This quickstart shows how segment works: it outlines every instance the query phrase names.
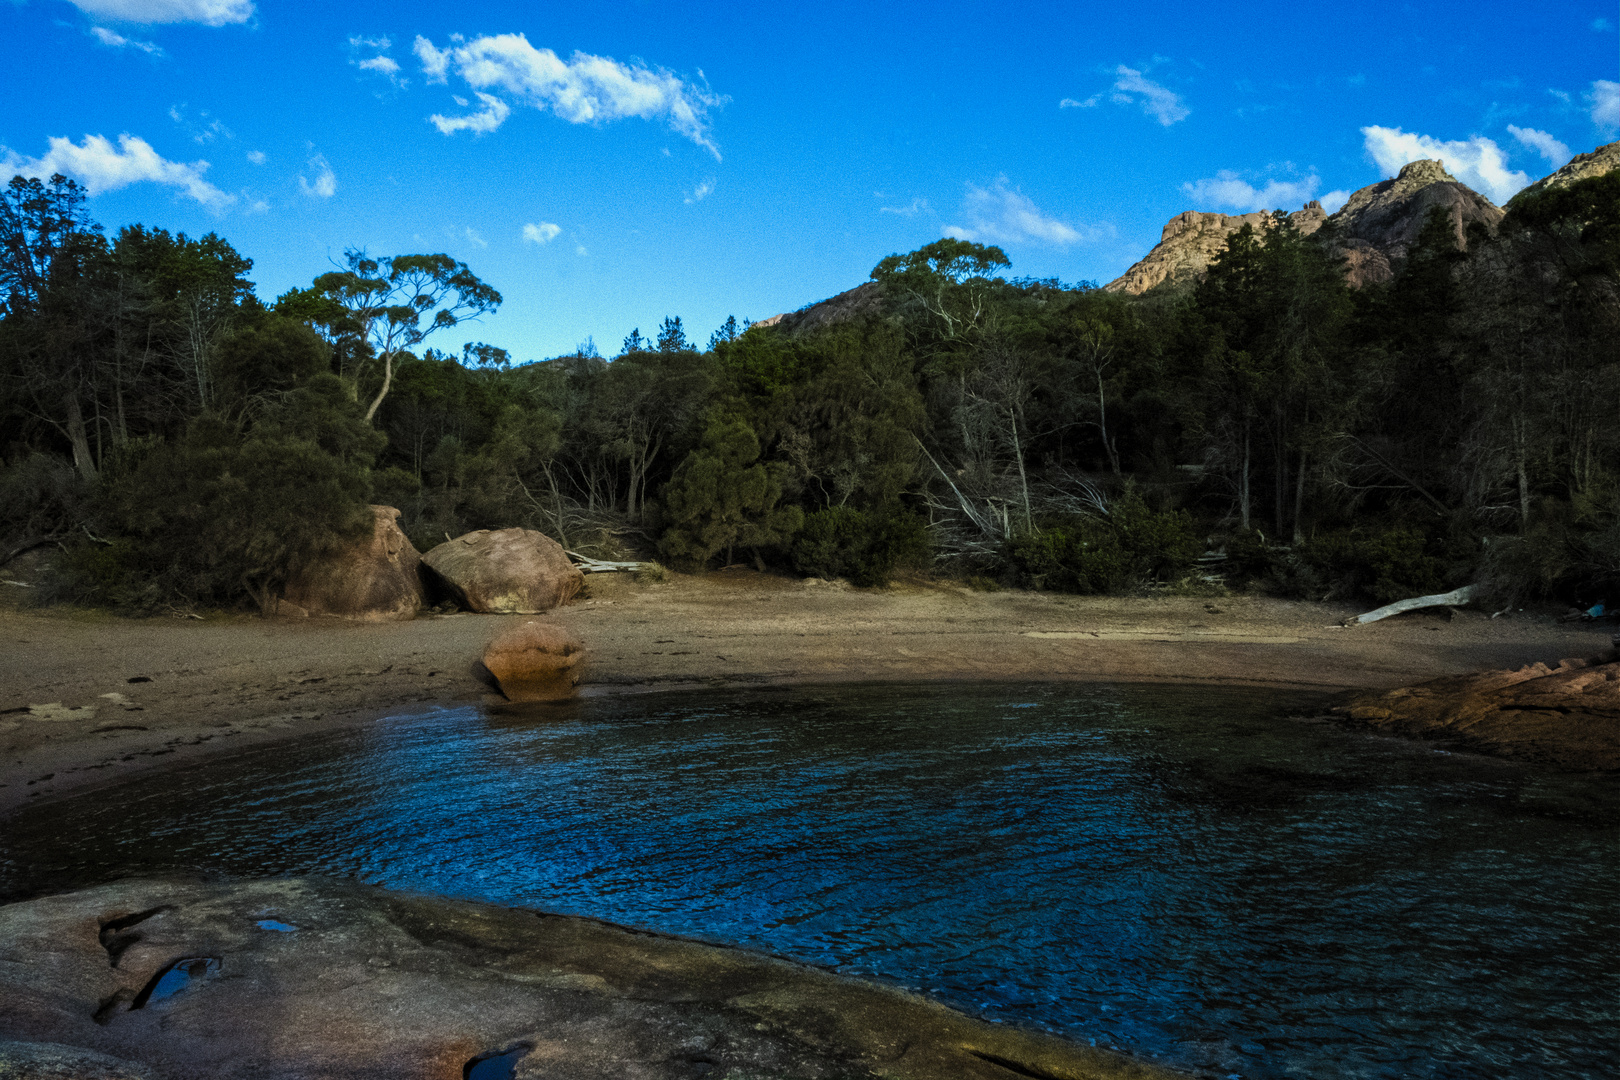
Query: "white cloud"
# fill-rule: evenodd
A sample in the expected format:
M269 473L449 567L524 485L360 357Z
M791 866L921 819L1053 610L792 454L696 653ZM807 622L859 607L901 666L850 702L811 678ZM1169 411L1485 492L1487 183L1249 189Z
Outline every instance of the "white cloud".
M1082 230L1044 213L1026 196L1010 185L1007 177L1001 176L988 189L969 183L962 210L968 222L966 226L951 225L942 230L944 235L967 241L1014 244L1053 244L1061 246L1096 239L1110 231L1095 227Z
M315 179L311 181L301 174L299 178L300 189L306 196L324 198L334 197L337 187L335 175L324 154L316 153L308 160L308 164L315 174Z
M183 104L170 107L168 114L173 121L183 127L195 142L204 145L220 137L231 140L235 136L220 120L211 117L207 111L200 112L200 119L194 122L186 114L187 105Z
M1597 32L1606 32L1613 29L1613 25L1606 19L1601 17L1593 20L1591 24L1591 29Z
M1352 192L1347 189L1336 189L1320 196L1318 200L1329 215L1338 211L1348 200Z
M558 236L562 232L561 227L553 223L543 221L537 225L532 223L524 225L522 229L522 237L524 241L542 245L547 244Z
M253 17L255 10L252 0L70 0L74 5L86 13L118 21L143 24L193 22L215 27L246 22Z
M463 235L466 240L480 248L488 248L488 242L483 239L481 235L470 227L465 227L463 231Z
M1145 114L1155 117L1161 125L1168 127L1186 118L1191 112L1183 104L1180 96L1167 88L1148 79L1139 71L1122 64L1116 70L1117 78L1110 99L1121 104L1138 103Z
M153 56L164 56L164 50L154 43L130 39L103 27L96 26L91 28L90 32L101 44L113 48L132 48L146 53Z
M692 204L701 201L715 189L715 180L711 178L698 184L684 200L685 204Z
M1590 115L1592 122L1602 133L1612 133L1620 129L1620 82L1605 80L1596 80L1583 96L1590 108Z
M535 108L550 111L570 123L601 123L629 117L663 118L672 130L720 157L709 131L708 111L723 104L725 99L668 71L575 51L566 63L550 49L535 49L522 34L505 34L465 39L454 35L446 49L437 49L427 38L417 37L413 49L429 82L444 82L451 68L475 90L501 88Z
M1423 159L1440 159L1448 171L1464 184L1486 195L1500 206L1531 181L1524 171L1510 171L1506 164L1506 156L1493 140L1476 135L1465 141L1443 141L1417 133L1405 133L1399 128L1369 126L1361 129L1366 151L1386 176L1394 177L1407 162Z
M1569 147L1547 132L1522 128L1509 124L1506 130L1521 144L1536 151L1555 169L1560 168L1569 161L1571 154Z
M1232 170L1220 170L1215 177L1184 183L1181 189L1201 208L1216 207L1248 212L1277 209L1296 209L1312 198L1321 180L1314 174L1302 179L1289 181L1270 179L1259 189Z
M1101 101L1102 94L1095 94L1083 101L1072 98L1063 98L1059 103L1059 109L1072 108L1089 108L1094 107Z
M249 162L258 165L263 165L267 159L264 151L254 150L246 153L246 157Z
M362 58L351 58L351 62L361 70L380 75L396 88L404 88L409 81L399 77L401 64L386 54L393 42L386 36L371 38L353 36L348 39L351 56L362 53L376 53Z
M457 117L447 117L440 114L433 114L428 119L442 134L450 135L459 130L466 130L478 135L496 130L510 114L510 106L493 95L477 92L477 96L485 107L474 113ZM458 102L465 100L457 98Z
M588 256L588 250L582 245L578 245L575 250L576 255L583 257Z
M149 181L176 188L215 212L221 212L236 201L236 197L220 190L202 178L210 163L201 160L188 164L169 161L163 158L144 140L126 133L119 135L117 147L104 136L86 134L80 146L65 137L50 137L48 153L37 159L26 159L0 146L0 173L40 177L61 173L78 180L92 196L115 190L140 181Z
M887 207L880 207L878 212L895 214L904 217L913 217L919 213L930 210L928 200L918 197L905 206Z

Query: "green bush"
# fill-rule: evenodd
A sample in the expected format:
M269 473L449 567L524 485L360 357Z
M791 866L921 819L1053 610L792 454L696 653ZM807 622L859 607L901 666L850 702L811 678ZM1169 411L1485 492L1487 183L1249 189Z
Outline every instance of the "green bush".
M1137 493L1129 489L1113 501L1108 518L1072 518L1046 526L1008 543L1004 557L1021 583L1034 588L1085 594L1123 593L1149 581L1171 580L1191 570L1202 547L1189 516L1184 511L1154 512Z
M848 506L836 506L807 515L793 551L795 565L801 573L827 578L848 577L854 585L866 587L887 584L897 568L925 566L933 551L924 521L898 507L868 513Z

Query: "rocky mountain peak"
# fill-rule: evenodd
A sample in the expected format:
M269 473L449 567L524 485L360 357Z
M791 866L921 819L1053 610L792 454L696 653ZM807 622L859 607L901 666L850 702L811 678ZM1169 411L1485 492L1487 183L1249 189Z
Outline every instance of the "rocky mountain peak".
M1396 181L1398 185L1404 182L1413 189L1432 183L1441 182L1457 182L1453 176L1445 171L1443 159L1425 159L1410 162L1400 168Z
M1577 155L1561 168L1524 189L1510 200L1510 204L1520 198L1546 190L1566 187L1581 180L1594 176L1602 175L1620 168L1620 141L1601 146L1590 152Z

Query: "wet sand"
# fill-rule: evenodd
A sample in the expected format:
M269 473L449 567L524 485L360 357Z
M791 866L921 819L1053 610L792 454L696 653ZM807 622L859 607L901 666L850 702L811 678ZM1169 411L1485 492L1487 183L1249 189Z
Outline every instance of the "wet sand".
M1014 591L983 593L952 585L911 583L880 590L730 570L642 585L622 574L591 575L585 597L543 617L577 634L591 651L581 693L628 693L685 687L912 680L1213 683L1335 692L1392 688L1444 675L1587 655L1609 644L1606 631L1523 612L1492 620L1480 612L1416 613L1349 630L1337 625L1357 608L1250 597L1089 598ZM425 708L499 702L470 671L489 638L523 617L461 614L379 625L233 615L135 620L67 608L34 610L0 610L0 812L158 767Z

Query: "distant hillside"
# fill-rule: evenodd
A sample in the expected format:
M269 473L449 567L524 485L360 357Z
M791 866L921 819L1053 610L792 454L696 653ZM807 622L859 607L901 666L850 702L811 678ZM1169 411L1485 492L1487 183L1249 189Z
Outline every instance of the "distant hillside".
M1331 224L1334 250L1345 259L1347 280L1354 287L1391 280L1433 208L1442 208L1453 223L1459 246L1465 243L1468 227L1476 221L1494 233L1505 211L1446 172L1441 160L1418 160L1404 166L1397 177L1360 188L1331 216L1315 199L1287 216L1291 225L1308 236ZM1194 285L1233 235L1247 224L1262 232L1274 226L1272 215L1266 212L1232 215L1187 210L1167 222L1157 246L1104 289L1137 296L1162 286L1172 289ZM786 334L799 335L882 308L882 291L874 281L866 283L798 310L759 320L756 325L780 327ZM1525 188L1514 199L1620 169L1620 141L1577 156L1562 168Z

